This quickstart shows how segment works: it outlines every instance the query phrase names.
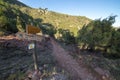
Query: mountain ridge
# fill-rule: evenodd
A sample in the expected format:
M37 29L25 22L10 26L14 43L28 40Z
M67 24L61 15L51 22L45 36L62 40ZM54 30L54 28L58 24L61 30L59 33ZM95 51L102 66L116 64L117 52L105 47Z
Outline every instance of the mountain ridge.
M5 24L7 24L8 29L9 28L10 28L10 30L6 30L3 28L5 30L3 31L8 31L15 32L20 31L24 32L25 30L25 25L28 24L32 24L36 26L42 26L43 24L45 25L46 23L50 24L54 27L58 28L58 29L60 28L67 29L74 33L76 35L78 30L82 28L83 25L87 24L92 20L88 18L83 16L76 16L65 14L60 13L52 11L49 11L48 8L42 9L44 8L38 8L40 9L34 8L32 8L17 0L2 0L1 2L0 0L0 5L4 5L5 6L3 7L7 9L0 9L2 10L0 11L5 18L6 16L6 20L7 20ZM3 22L1 20L1 25ZM6 25L2 26L5 27L6 27L6 26ZM8 24L10 25L9 26L10 27L8 27ZM13 24L11 23L12 22L15 24ZM0 19L3 20L3 18ZM3 13L5 12L6 14ZM9 18L8 16L9 14ZM9 21L10 19L11 21ZM16 27L16 31L15 29ZM14 16L11 16L12 15ZM10 23L8 23L9 22L10 22ZM13 26L10 26L11 25Z

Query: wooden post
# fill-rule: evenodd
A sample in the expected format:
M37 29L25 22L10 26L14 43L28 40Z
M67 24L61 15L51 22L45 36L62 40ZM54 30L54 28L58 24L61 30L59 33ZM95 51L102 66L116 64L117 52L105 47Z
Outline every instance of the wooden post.
M26 32L28 35L28 25L26 23Z
M36 51L37 53L36 48L36 41L34 41L34 45L35 45L33 54L34 66L35 70L39 71L37 70L39 70L38 63L37 55Z
M34 67L36 71L39 71L39 67L38 67L37 52L36 49L38 48L36 47L36 39L34 40L33 61L34 61ZM35 35L35 33L29 33L28 27L30 26L26 25L26 33L28 35L28 34L34 34ZM36 37L35 37L36 38Z

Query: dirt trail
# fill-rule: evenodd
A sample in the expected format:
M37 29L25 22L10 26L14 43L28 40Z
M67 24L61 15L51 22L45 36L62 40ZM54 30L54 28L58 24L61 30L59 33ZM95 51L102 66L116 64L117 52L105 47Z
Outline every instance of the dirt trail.
M107 79L102 79L102 76L97 74L93 72L90 72L90 70L88 68L81 64L78 64L75 59L74 59L69 55L67 51L66 51L53 39L51 39L51 42L53 46L53 54L58 62L58 64L70 73L74 79L75 80L109 80Z

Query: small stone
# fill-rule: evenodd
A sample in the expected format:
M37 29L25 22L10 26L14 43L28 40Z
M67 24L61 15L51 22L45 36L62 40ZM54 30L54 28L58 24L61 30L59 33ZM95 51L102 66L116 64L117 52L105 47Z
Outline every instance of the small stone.
M101 79L106 80L106 77L104 76L101 77L103 78Z

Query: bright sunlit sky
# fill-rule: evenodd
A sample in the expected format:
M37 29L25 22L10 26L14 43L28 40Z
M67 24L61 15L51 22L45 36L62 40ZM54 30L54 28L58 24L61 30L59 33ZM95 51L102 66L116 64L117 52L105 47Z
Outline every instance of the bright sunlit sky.
M20 1L31 7L36 8L48 8L48 10L52 10L53 11L67 14L81 16L85 16L89 18L94 20L95 19L102 18L102 19L107 17L111 15L117 15L115 24L112 26L116 26L116 27L120 26L120 0L18 0Z

